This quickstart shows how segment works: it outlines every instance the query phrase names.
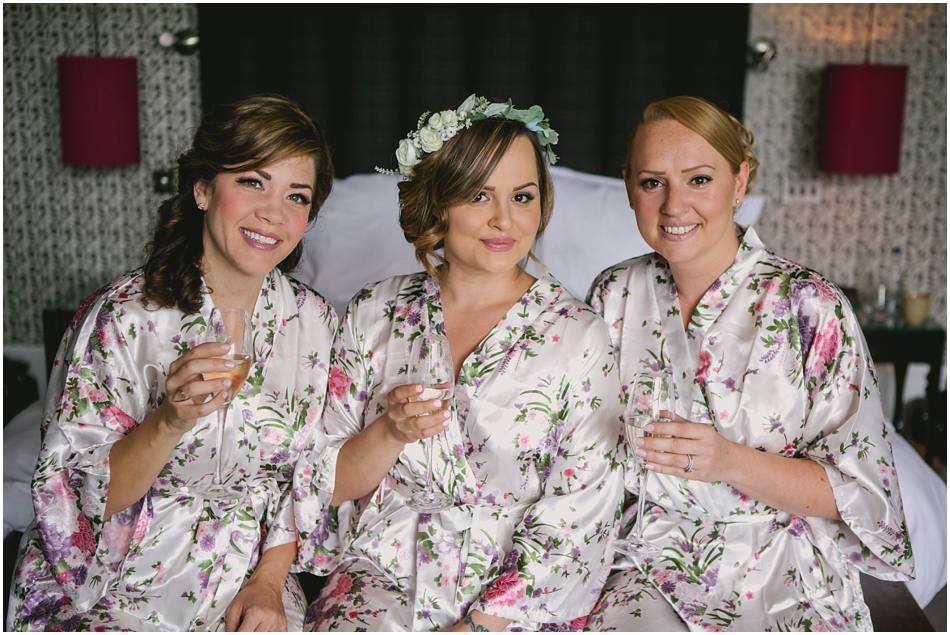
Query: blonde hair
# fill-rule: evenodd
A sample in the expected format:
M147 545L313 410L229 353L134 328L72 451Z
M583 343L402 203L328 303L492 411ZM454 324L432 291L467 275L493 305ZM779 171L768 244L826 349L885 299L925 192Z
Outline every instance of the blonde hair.
M442 247L448 230L447 211L449 207L471 200L485 184L504 154L518 136L530 139L535 155L539 179L541 218L536 238L541 236L550 219L553 206L553 185L543 153L535 138L522 123L505 119L491 118L479 121L446 142L440 150L427 155L416 165L413 179L399 183L400 225L407 241L413 245L417 259L429 274L436 278L437 273L432 258L442 266L448 263L434 251Z
M713 104L701 98L690 96L675 96L653 102L647 105L629 141L627 163L629 164L637 131L646 124L659 121L674 120L703 137L731 166L733 173L737 174L743 160L749 163L749 175L744 192L749 192L756 175L759 163L752 149L754 138L752 132L734 117Z

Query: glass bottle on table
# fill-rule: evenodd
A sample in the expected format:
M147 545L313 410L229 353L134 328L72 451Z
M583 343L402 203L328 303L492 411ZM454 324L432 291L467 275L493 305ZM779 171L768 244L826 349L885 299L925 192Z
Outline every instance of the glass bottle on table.
M231 309L213 308L211 315L211 326L215 341L230 343L230 348L224 358L235 365L228 370L203 373L204 381L227 378L231 380L227 402L217 412L218 422L216 448L215 484L223 483L223 453L224 433L231 402L239 392L248 375L252 361L251 356L253 348L253 331L250 318L244 309Z
M419 336L411 343L407 370L409 383L423 385L423 390L415 400L421 401L440 399L450 406L454 393L454 365L447 337L436 334L424 334ZM433 471L434 451L438 435L422 440L426 447L427 458L424 488L414 492L407 503L410 509L419 512L435 512L444 510L452 505L452 498L437 489L433 480Z
M649 423L673 421L675 409L675 387L671 369L662 369L658 371L645 371L637 373L628 387L628 393L623 415L624 431L638 480L637 512L634 526L626 538L615 542L615 550L630 556L656 556L660 550L658 546L647 541L643 536L643 528L650 471L644 468L643 461L636 453L636 440L650 435L645 428Z

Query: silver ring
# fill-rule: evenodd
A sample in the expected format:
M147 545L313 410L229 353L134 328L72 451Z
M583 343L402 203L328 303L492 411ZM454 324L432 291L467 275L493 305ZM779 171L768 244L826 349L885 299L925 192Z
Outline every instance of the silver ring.
M687 464L685 468L684 467L684 472L687 473L691 472L693 468L694 459L693 455L689 454L687 454Z

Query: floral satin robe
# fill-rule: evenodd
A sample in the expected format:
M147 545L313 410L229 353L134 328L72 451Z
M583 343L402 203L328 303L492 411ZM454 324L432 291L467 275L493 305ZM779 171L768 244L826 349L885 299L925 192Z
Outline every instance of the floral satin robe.
M212 484L217 458L217 413L202 418L185 434L149 491L140 501L105 521L103 515L110 483L109 452L112 444L136 427L164 398L165 377L171 361L210 337L208 323L213 304L206 288L201 312L186 316L176 309L146 309L143 304L141 272L137 270L91 296L72 322L55 361L43 425L43 442L32 486L37 519L23 538L11 599L8 628L36 630L222 630L224 613L265 550L296 540L291 486L296 458L312 441L325 396L328 360L337 319L332 308L306 286L275 271L266 277L254 310L254 361L247 381L231 404L224 436L224 484ZM283 596L290 629L302 628L305 599L295 576L290 576Z
M434 481L455 500L454 508L436 514L419 514L406 507L407 498L423 484L427 457L424 443L409 443L375 492L361 500L329 507L340 446L385 412L388 392L404 383L409 342L428 329L444 332L439 285L423 273L391 278L363 289L351 302L334 346L324 424L328 448L298 470L299 494L311 487L311 496L297 505L301 563L314 573L333 573L306 618L315 630L432 630L453 625L472 609L513 620L512 627L536 628L543 623L585 621L610 570L607 548L615 533L623 496L619 385L604 322L549 277L538 279L465 360L456 383L452 420L446 431L435 438Z
M708 289L684 331L673 278L665 261L655 254L633 259L604 271L592 286L590 303L608 324L623 381L640 369L671 366L677 383L677 414L688 420L711 424L727 439L771 453L814 460L824 468L843 521L789 515L766 505L721 482L708 483L652 473L646 491L645 537L664 548L658 558L620 559L588 626L593 630L668 630L686 625L690 630L870 630L872 625L859 582L859 571L887 580L907 580L913 572L912 554L873 368L858 322L842 293L818 274L766 251L753 230L737 228L742 242L734 264ZM627 474L628 490L637 495L634 469ZM625 512L624 527L631 527L635 504ZM680 617L673 615L657 598L664 598Z

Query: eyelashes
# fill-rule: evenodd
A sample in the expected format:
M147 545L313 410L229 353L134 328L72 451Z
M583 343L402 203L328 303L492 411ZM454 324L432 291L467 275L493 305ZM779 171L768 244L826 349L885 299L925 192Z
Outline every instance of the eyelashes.
M535 193L527 192L518 192L512 197L516 202L524 204L530 203L536 199ZM489 200L489 196L485 191L481 191L472 198L471 203L480 203Z
M253 187L256 189L262 189L262 184L259 178L252 177L240 177L236 180L239 184Z
M653 191L665 185L665 183L659 179L653 178L646 178L639 181L640 188L649 191ZM713 181L712 177L705 175L696 175L689 180L689 184L698 187L706 186Z
M237 183L244 186L257 190L263 191L264 188L263 183L260 178L255 177L245 176L237 178ZM311 203L311 198L305 194L297 192L288 195L288 200L301 205L309 206Z

